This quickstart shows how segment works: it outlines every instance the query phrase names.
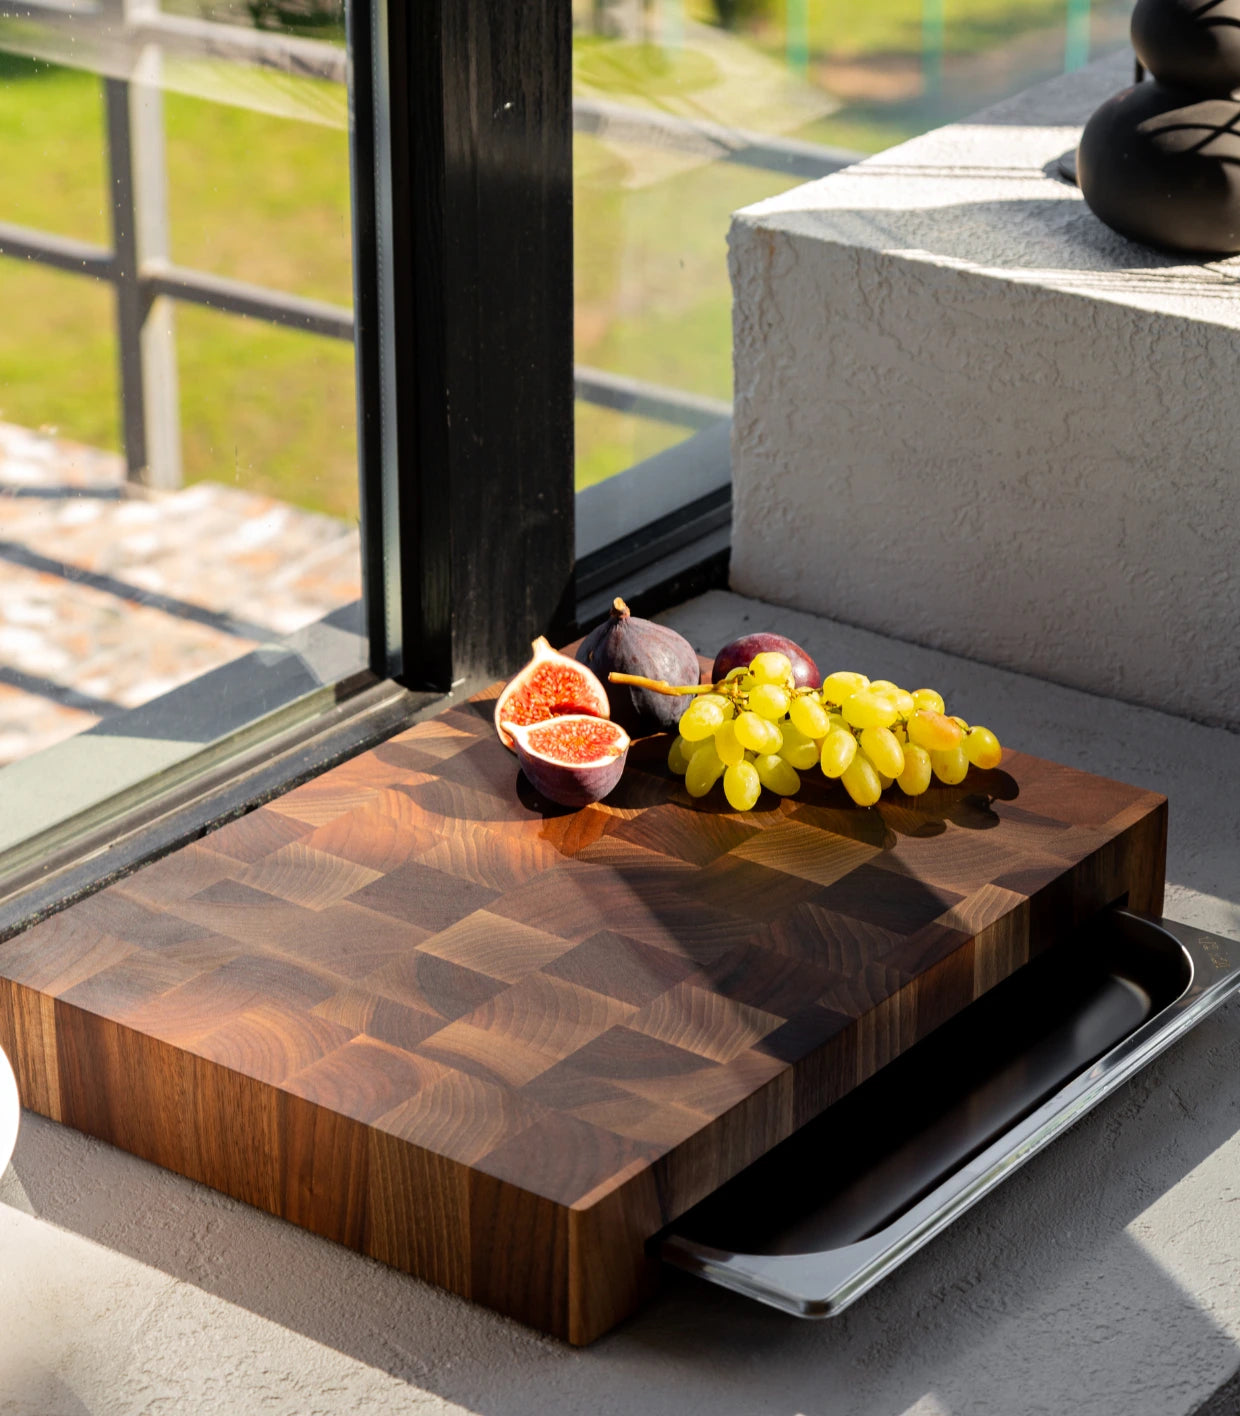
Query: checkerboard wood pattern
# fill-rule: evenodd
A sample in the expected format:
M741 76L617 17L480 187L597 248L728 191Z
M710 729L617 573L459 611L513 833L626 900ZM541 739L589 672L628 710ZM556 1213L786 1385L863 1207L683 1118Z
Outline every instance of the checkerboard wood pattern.
M1062 930L1123 896L1136 911L1161 914L1167 804L1156 795L1013 752L999 770L861 811L835 785L807 776L802 795L737 815L716 795L694 803L665 768L666 739L635 744L622 785L606 802L572 812L539 801L490 727L494 689L398 736L0 945L0 1039L16 1062L24 1104L575 1343L587 1342L632 1310L652 1277L644 1243L660 1228L1021 964Z

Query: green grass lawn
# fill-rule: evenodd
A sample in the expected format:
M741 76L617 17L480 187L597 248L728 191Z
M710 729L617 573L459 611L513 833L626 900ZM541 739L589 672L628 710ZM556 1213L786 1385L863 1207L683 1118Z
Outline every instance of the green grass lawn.
M351 302L351 250L347 134L342 130L167 93L164 98L173 260L185 265L345 305ZM179 304L176 317L184 465L187 480L220 479L351 520L358 513L353 352L350 345ZM120 447L112 291L87 279L11 260L0 262L0 417L32 427L57 426L63 435L108 449ZM101 82L94 76L6 57L0 70L0 219L105 244L109 241Z
M731 387L730 294L726 270L726 236L730 212L794 184L776 173L705 161L660 169L649 154L579 134L575 140L576 350L578 362L726 399ZM348 153L340 88L270 75L256 81L265 106L308 114L315 122L169 93L164 96L173 259L183 265L346 305L351 285ZM186 478L230 481L348 519L357 511L352 350L338 343L179 304L176 317ZM111 291L85 279L0 258L0 417L108 448L118 448L117 378ZM0 219L105 244L109 238L101 82L96 76L0 55ZM874 94L854 94L795 135L871 152L980 104L967 82L940 96L922 94L917 84L923 0L806 0L809 81L830 85L832 66L850 65L863 89L872 68ZM686 49L670 56L651 46L580 36L575 46L578 80L593 92L644 105L707 104L728 55ZM944 0L947 51L959 63L1045 33L1053 56L1065 0ZM577 410L578 485L588 485L684 437L683 429L583 405ZM719 38L764 53L777 80L785 46L783 1L749 0L744 34ZM713 0L684 0L690 22L714 16ZM1096 0L1099 16L1123 9L1125 0ZM893 71L905 88L882 89Z

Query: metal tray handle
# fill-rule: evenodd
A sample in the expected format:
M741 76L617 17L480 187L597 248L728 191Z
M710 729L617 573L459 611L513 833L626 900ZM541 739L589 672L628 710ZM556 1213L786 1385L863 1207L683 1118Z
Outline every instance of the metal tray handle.
M1191 963L1193 977L1184 992L1059 1090L879 1232L843 1247L799 1255L767 1255L726 1252L670 1232L663 1237L658 1250L664 1261L802 1318L835 1316L903 1262L1075 1122L1240 989L1240 943L1190 926L1163 920L1158 924L1184 947Z

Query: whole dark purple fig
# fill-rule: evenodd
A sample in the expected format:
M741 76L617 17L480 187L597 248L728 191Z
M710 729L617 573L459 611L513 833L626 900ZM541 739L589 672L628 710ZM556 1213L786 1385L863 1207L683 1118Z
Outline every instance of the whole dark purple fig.
M701 678L697 653L685 638L670 628L632 615L623 600L616 598L607 621L595 628L582 642L575 657L590 668L606 686L611 706L611 718L634 737L675 728L689 698L660 694L647 689L611 683L607 675L613 671L659 680L675 685L697 684Z
M717 683L736 667L747 667L760 652L779 652L787 656L792 664L796 686L821 688L822 675L812 658L800 646L783 636L770 632L758 632L746 635L727 644L716 655L712 676Z

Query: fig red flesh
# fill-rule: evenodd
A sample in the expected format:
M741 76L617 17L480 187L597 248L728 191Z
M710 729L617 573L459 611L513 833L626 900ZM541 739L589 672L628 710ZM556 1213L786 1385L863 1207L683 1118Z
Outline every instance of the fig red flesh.
M542 667L527 684L524 692L507 705L508 709L505 720L525 726L534 724L578 710L582 705L581 682L579 673L567 672L553 662Z
M529 750L567 764L591 763L617 756L625 750L624 734L616 730L616 725L606 720L571 716L534 725L524 737Z
M514 744L504 725L510 723L527 726L558 717L583 714L606 719L610 715L610 706L606 690L593 671L573 659L554 650L545 638L540 636L533 644L533 656L527 665L505 686L496 703L494 715L496 730L505 746L513 750Z

